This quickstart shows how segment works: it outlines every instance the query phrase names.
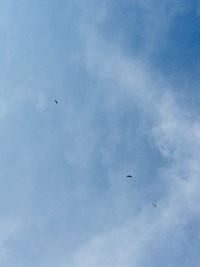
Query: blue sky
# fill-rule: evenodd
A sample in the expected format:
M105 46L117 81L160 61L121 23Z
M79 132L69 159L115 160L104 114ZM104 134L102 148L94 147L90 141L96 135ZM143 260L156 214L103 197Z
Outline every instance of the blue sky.
M155 266L172 267L200 266L199 246L200 242L199 223L200 219L199 178L200 124L199 117L200 9L198 1L175 0L153 1L145 0L73 1L24 1L2 0L0 11L0 146L1 150L0 163L0 265L6 267L101 267L147 267ZM124 177L129 173L133 174L134 179L128 180ZM158 208L154 208L151 202L157 202ZM56 98L60 104L53 103Z

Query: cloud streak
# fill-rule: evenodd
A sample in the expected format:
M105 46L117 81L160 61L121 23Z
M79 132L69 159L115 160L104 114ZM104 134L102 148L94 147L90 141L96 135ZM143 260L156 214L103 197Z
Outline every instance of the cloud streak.
M161 263L165 266L179 266L196 263L192 261L193 252L189 251L182 260L181 257L183 251L187 251L189 245L184 244L181 246L179 242L186 239L190 242L189 238L184 231L185 227L197 216L199 209L199 198L198 194L200 169L199 168L199 121L198 117L193 118L189 111L183 109L178 100L173 93L173 85L170 86L160 74L150 68L148 63L140 61L134 58L128 58L117 45L108 43L100 37L96 29L90 27L86 31L86 55L86 61L88 68L92 75L98 79L103 79L107 85L101 90L109 90L114 83L118 89L112 91L113 95L128 94L132 100L133 104L138 106L139 112L143 113L150 122L148 130L154 146L168 163L166 167L162 168L160 175L162 175L161 180L166 182L165 192L158 202L158 208L152 211L150 206L145 205L142 210L126 223L102 235L97 235L74 253L71 261L67 263L67 266L87 266L91 267L95 266L147 266L149 260L149 266L158 266L159 262L159 257L153 260L154 252L160 253L163 260L168 255L168 261ZM172 242L170 249L168 246L169 239ZM175 235L174 241L171 240L171 235ZM162 244L160 248L154 244ZM65 263L59 266L66 267ZM163 250L168 251L163 254Z
M4 212L12 223L7 226L5 237L2 238L2 251L6 252L2 262L5 267L16 266L44 266L74 267L123 266L128 267L159 266L195 266L199 259L195 245L190 245L194 240L199 243L198 233L195 239L189 230L191 223L197 231L199 207L199 148L200 128L199 117L185 108L177 97L175 85L151 64L151 58L165 41L168 37L168 32L176 15L185 12L185 1L157 1L153 4L149 1L133 1L134 10L140 10L143 20L141 49L127 52L129 31L117 36L118 31L113 30L114 42L106 34L105 27L119 7L126 13L128 7L120 1L116 3L103 1L95 4L90 1L83 5L77 1L62 10L52 3L48 8L44 4L38 14L34 4L33 16L28 17L29 25L33 32L34 45L25 38L26 54L19 50L25 63L25 70L20 63L20 74L8 84L16 86L12 97L2 92L12 103L6 103L1 99L0 115L6 120L2 132L5 154L9 160L2 174L6 174L10 184L3 179L6 200L9 189L14 196L7 205L2 205L6 210L15 207L16 212ZM53 30L44 35L39 26L43 29L50 29L52 18L57 18L58 12L61 16L55 22ZM133 173L133 180L128 182L125 178L127 171ZM24 72L28 77L22 82L18 82ZM24 32L19 34L22 40L27 29L23 23ZM58 96L59 106L52 103ZM35 14L41 23L35 25ZM23 4L23 17L28 7ZM158 205L156 209L150 204L156 201ZM1 220L2 224L8 221L2 215ZM27 51L32 51L32 55L27 58ZM73 11L77 16L79 21L74 20ZM39 40L43 40L43 46L38 46ZM27 61L31 67L26 71ZM112 23L111 29L119 26ZM5 165L3 158L0 165ZM133 20L136 26L138 21ZM125 37L125 42L120 41Z

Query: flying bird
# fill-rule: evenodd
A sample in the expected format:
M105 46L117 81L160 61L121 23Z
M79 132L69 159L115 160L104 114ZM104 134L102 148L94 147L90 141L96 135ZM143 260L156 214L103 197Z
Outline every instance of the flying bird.
M132 178L132 175L126 175L127 178Z
M53 101L57 104L58 104L58 101L56 100Z
M158 206L154 203L151 204L156 208Z

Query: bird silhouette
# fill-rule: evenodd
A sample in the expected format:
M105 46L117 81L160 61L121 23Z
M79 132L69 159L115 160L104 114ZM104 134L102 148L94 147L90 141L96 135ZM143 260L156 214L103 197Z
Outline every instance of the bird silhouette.
M151 204L156 208L158 206L154 203Z
M58 101L56 100L53 101L57 104L58 104Z
M127 178L132 178L132 175L126 175Z

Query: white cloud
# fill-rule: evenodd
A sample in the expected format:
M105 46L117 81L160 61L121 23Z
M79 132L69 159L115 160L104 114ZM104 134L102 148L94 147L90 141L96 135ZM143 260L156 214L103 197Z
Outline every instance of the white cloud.
M141 267L143 259L153 243L156 242L163 236L167 237L172 231L178 227L180 229L192 218L192 214L199 211L199 195L198 191L200 184L199 177L200 173L199 160L199 149L200 139L199 134L200 124L198 118L191 118L185 110L180 106L178 101L173 94L173 87L168 84L162 76L153 70L144 62L140 62L133 58L127 58L117 45L108 43L100 37L95 29L91 27L86 28L87 35L85 39L86 43L86 61L88 68L94 78L105 80L107 85L103 90L109 90L112 84L117 84L118 88L116 94L122 91L127 94L133 101L133 105L137 105L142 113L151 121L149 132L153 139L155 146L169 163L167 167L161 172L169 187L166 190L167 194L159 201L158 208L154 210L147 205L143 209L133 220L129 220L127 224L116 228L107 233L97 235L76 251L75 250L71 260L63 263L59 266L93 267L128 266Z
M95 23L94 27L85 23L80 26L83 34L85 63L89 74L92 79L102 85L102 93L107 96L108 105L117 105L117 99L126 94L132 101L132 105L136 106L148 123L147 127L149 142L152 142L154 147L168 163L166 167L160 170L161 181L165 181L166 185L162 198L158 199L158 208L154 209L150 201L140 210L134 211L134 216L128 218L125 225L115 223L104 231L92 234L84 244L80 244L71 252L67 251L55 265L63 267L108 267L112 266L137 267L143 266L143 259L153 244L164 236L166 240L170 232L186 223L189 217L199 211L199 193L198 195L200 169L199 164L199 152L200 124L198 118L190 118L180 106L173 94L173 88L160 74L155 72L145 61L141 61L137 58L128 58L121 47L102 38L97 28L101 21L106 15L106 7L105 2L100 13L94 13ZM69 141L64 148L66 152L63 157L79 176L88 171L98 143L98 135L92 125L93 121L93 106L84 111L67 108L66 115L67 120L66 124L68 128L65 132ZM146 24L146 33L148 44L144 53L148 53L157 47L156 42L160 42L157 37L164 39L171 19L180 7L177 5L171 10L169 18L165 13L167 7L172 5L172 1L158 2L152 6L150 1L138 1L146 11L147 15ZM113 174L110 170L108 159L112 149L121 138L118 131L113 131L113 135L106 140L108 145L104 151L105 167L110 175L110 184L113 195L113 214L119 205L119 191L122 187L117 182ZM45 95L39 95L36 105L39 110L45 110L47 100ZM11 226L4 232L14 233L15 227ZM160 7L162 12L156 16L156 4ZM47 267L54 266L50 261L51 255L49 255ZM106 218L106 213L111 212L111 208L107 211L103 206L105 216L102 220ZM18 100L26 102L26 94ZM46 267L46 257L41 265ZM4 244L7 238L7 234L1 243ZM79 179L80 187L84 184ZM56 214L56 206L52 213ZM5 112L4 106L2 112L3 116ZM153 26L149 32L149 25ZM72 199L66 198L69 203ZM120 195L120 200L125 195ZM45 213L44 218L49 217ZM89 4L85 9L90 8Z

